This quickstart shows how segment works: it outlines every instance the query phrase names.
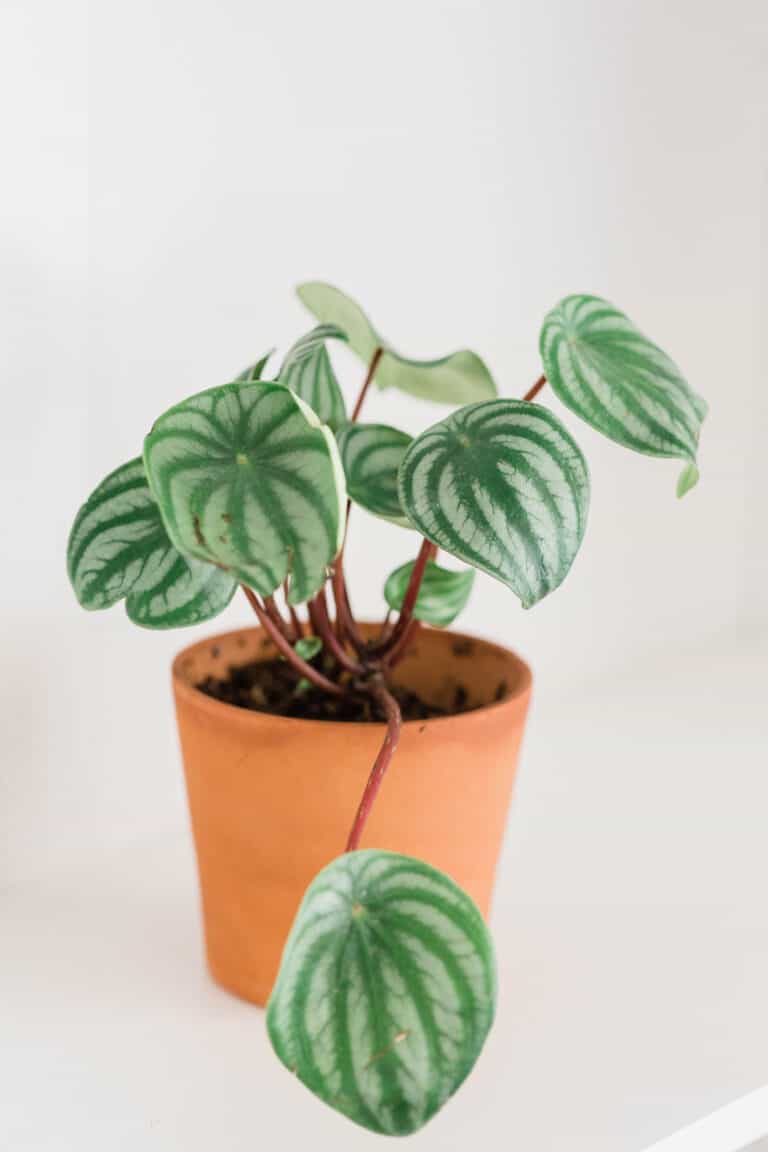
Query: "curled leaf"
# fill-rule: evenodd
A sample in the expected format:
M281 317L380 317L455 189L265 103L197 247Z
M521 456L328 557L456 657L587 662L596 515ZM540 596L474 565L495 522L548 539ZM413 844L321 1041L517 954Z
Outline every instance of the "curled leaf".
M564 298L545 318L540 337L540 348L545 371L553 390L567 407L609 438L629 448L651 456L680 458L689 463L678 485L678 496L689 490L699 477L695 466L700 430L707 408L705 402L691 389L672 360L637 329L627 316L606 301L594 296L575 295Z
M496 389L492 376L481 358L470 350L461 350L436 360L416 360L401 356L378 334L359 305L340 290L327 283L316 281L300 284L296 291L304 304L322 324L334 324L345 333L350 346L367 366L377 348L384 350L376 371L375 381L381 389L393 387L427 400L449 404L462 404L494 396Z
M280 369L279 380L303 399L315 412L321 421L335 431L346 419L345 403L328 354L326 342L331 339L346 341L345 333L330 323L318 326L294 344L288 353Z

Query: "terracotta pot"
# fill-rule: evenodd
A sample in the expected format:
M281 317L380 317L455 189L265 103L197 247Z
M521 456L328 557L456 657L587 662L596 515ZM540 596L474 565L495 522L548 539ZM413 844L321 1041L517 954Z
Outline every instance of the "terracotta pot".
M307 885L323 866L342 852L373 760L383 739L384 725L287 719L237 708L206 696L194 687L208 675L222 676L230 666L275 656L270 641L256 628L224 634L188 647L173 662L173 685L200 878L207 958L214 979L234 994L264 1005L275 979L285 939ZM397 669L396 678L431 702L450 708L460 684L479 710L460 715L404 724L400 743L365 830L361 845L397 851L421 858L450 874L474 899L487 917L530 693L531 671L515 654L495 645L451 632L425 630Z

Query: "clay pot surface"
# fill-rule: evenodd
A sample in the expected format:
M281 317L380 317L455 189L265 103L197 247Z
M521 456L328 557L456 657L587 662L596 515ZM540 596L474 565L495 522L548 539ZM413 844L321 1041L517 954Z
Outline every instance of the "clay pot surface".
M245 629L206 639L182 651L173 663L173 686L200 881L207 959L213 978L233 993L263 1006L277 974L283 946L306 887L322 867L342 852L371 767L384 736L384 725L292 719L241 709L210 698L194 687L208 675L223 677L230 666L276 656L270 641L259 629ZM445 871L471 895L487 918L531 689L530 669L518 656L500 646L451 632L424 629L393 677L432 703L450 708L460 684L477 711L403 724L400 742L363 835L360 848L382 848L418 857Z

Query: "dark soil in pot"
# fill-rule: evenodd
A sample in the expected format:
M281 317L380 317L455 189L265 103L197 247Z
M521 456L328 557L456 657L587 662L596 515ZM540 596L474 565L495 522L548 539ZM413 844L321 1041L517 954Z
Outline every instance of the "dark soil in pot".
M298 683L294 670L283 660L274 659L230 666L223 678L208 676L197 685L200 691L217 700L248 710L301 719L381 723L381 717L367 694L351 691L340 697L330 695L305 681ZM441 708L424 700L416 693L400 685L391 686L399 703L404 721L426 720L471 711L466 688L459 683L455 688L450 708ZM500 700L505 694L501 688Z

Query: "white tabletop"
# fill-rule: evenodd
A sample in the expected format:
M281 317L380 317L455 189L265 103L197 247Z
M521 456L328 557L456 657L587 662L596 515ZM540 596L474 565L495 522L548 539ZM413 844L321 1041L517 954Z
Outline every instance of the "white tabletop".
M765 646L760 636L733 636L712 662L706 648L672 657L661 674L643 670L607 683L580 683L570 692L538 680L492 916L501 974L498 1019L477 1068L459 1094L414 1141L423 1151L590 1148L590 1152L634 1152L766 1082L768 927L765 912L767 776L765 769ZM296 1148L310 1135L315 1148L346 1152L381 1145L317 1102L272 1057L261 1012L214 987L203 970L193 858L167 688L167 664L148 661L146 679L138 684L124 663L137 642L120 615L60 623L61 658L47 690L48 725L36 724L28 690L41 651L33 644L7 687L13 762L4 768L7 867L0 897L0 1084L0 1147L20 1152L245 1152L259 1146ZM71 672L110 658L116 671L96 678L89 705Z

